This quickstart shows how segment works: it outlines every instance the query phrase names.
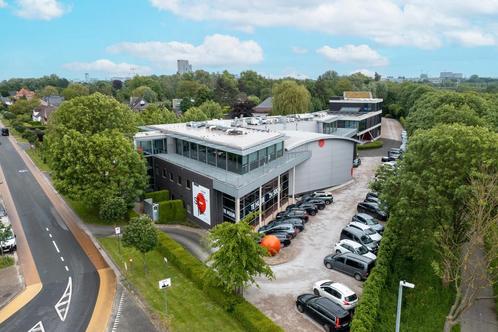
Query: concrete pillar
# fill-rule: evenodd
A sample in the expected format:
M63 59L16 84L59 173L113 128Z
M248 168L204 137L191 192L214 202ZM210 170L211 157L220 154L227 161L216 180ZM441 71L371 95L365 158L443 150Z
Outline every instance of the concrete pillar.
M236 198L235 199L235 220L237 224L240 220L240 198L238 197Z
M260 186L259 189L259 225L262 226L262 186Z
M281 189L280 191L281 185L281 177L279 174L278 178L278 182L277 187L278 185L278 189L277 196L278 194L277 201L277 207L279 211L281 207Z
M293 178L292 185L292 195L293 203L295 203L295 166L293 167L293 171L292 180Z

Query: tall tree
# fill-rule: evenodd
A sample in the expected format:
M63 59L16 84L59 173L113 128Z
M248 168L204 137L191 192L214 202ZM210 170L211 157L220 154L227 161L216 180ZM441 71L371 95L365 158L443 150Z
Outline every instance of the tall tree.
M59 94L59 90L55 87L50 85L48 85L39 91L38 95L42 96L40 97L45 97Z
M158 238L157 231L153 224L151 219L145 215L140 215L142 216L132 219L130 222L124 229L123 236L123 242L125 246L132 247L142 253L143 257L144 268L144 272L146 272L146 254L156 248L158 242Z
M222 106L217 103L213 101L206 101L198 107L200 111L201 111L206 115L208 119L219 119L224 117Z
M162 124L175 123L179 121L179 120L175 113L172 112L165 108L161 108L154 104L152 104L147 106L145 110L139 113L138 118L138 122L142 125Z
M289 80L285 80L280 83L275 84L272 90L273 97L272 98L272 115L283 115L303 113L308 112L310 109L311 96L307 89L303 86L298 84L294 81Z
M251 70L241 72L240 77L238 81L238 86L240 91L245 93L248 95L252 95L259 96L261 90L265 85L266 79L260 75L256 72Z
M157 93L149 87L147 86L141 86L136 88L131 92L131 96L135 97L142 98L149 103L156 102L158 98Z
M205 113L200 110L200 109L196 107L192 107L189 109L182 115L181 120L182 122L199 121L204 121L208 120L208 118Z
M254 231L248 223L242 221L238 223L223 222L211 230L208 236L209 247L218 249L209 257L210 269L218 276L217 280L220 286L228 293L233 293L242 294L244 287L250 284L256 283L255 278L257 276L262 275L268 278L273 278L273 273L271 269L263 259L264 256L268 255L267 250L258 244L259 235Z
M214 95L217 102L224 106L231 106L236 100L238 93L239 93L237 80L234 75L230 74L228 71L224 71L222 74L217 77L215 84Z
M62 90L62 94L65 100L67 101L77 97L90 95L89 94L89 88L86 86L81 84L76 83L72 84L71 84L66 88Z

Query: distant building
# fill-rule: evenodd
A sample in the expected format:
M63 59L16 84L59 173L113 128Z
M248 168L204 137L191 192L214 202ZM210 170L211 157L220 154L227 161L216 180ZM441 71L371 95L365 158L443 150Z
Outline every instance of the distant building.
M172 108L176 113L181 112L181 107L180 109L181 103L183 99L179 98L175 98L173 99L172 100Z
M191 73L192 71L192 67L188 60L177 60L177 70L178 74Z
M50 106L59 107L62 102L64 101L64 96L52 95L50 96L46 96L42 98L42 105Z
M14 97L14 99L18 100L19 99L24 98L28 100L30 100L34 98L36 93L26 88L22 88L18 91L17 91Z
M420 74L420 80L428 80L429 79L428 74Z
M35 121L40 122L44 124L47 124L50 116L57 108L58 107L47 105L40 105L35 108L32 112L32 121Z
M132 110L138 112L144 111L147 107L150 104L142 98L140 97L130 97L130 100L129 105Z
M463 74L461 73L445 72L441 72L440 74L440 78L443 79L451 79L462 80L463 78Z
M253 108L253 115L267 115L271 113L272 109L272 97L268 97L262 102L258 105Z
M6 105L4 106L9 106L13 104L11 99L9 98L11 97L6 97L0 96L0 100L1 104Z

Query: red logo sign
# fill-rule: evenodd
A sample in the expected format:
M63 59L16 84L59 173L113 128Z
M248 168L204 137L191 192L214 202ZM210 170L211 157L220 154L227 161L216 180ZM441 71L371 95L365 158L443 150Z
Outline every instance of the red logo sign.
M323 139L321 139L318 141L319 147L323 147L325 144L325 140Z
M200 214L204 214L206 210L207 206L206 200L203 194L202 193L198 193L195 200L195 204L196 204L200 213Z

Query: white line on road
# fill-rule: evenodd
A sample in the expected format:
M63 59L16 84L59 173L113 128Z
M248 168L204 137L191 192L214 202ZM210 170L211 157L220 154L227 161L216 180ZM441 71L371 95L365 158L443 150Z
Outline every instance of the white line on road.
M60 254L60 251L56 243L54 243L56 242L52 240L54 246L58 254L59 252Z
M63 256L60 256L61 261L64 262L64 260Z
M69 269L67 265L65 267L66 271L69 271Z
M45 332L44 327L42 321L40 321L32 327L28 332Z
M123 289L119 303L117 312L115 320L112 328L112 332L116 332L118 327L121 314L122 306L124 298L125 293Z
M49 237L52 238L52 236L49 232Z
M46 227L46 231L49 231L48 227L47 229Z
M63 295L54 307L61 321L65 321L67 314L69 310L72 292L72 281L71 277L68 277L68 283Z

